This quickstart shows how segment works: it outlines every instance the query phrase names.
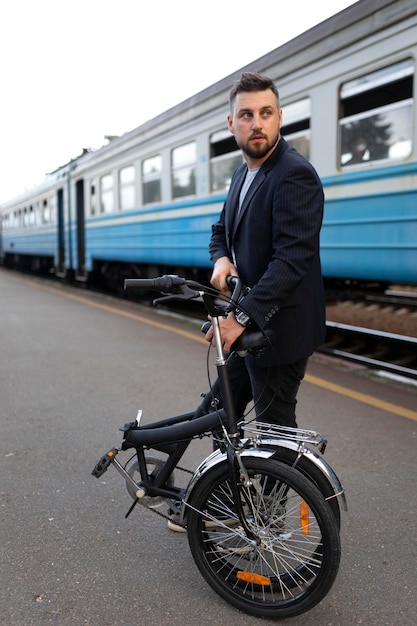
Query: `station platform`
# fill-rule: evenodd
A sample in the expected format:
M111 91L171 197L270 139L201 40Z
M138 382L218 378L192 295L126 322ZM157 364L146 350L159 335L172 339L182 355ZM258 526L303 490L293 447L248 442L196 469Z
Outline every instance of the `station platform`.
M108 449L121 444L120 426L135 419L138 409L142 409L146 422L193 409L208 388L206 366L207 345L195 321L162 315L155 309L56 283L12 273L0 268L0 373L2 585L0 591L0 613L5 626L155 625L206 625L253 626L257 619L238 612L213 593L197 571L190 553L186 536L170 532L164 519L138 506L127 520L124 516L131 504L120 476L112 468L98 481L90 475L95 462ZM396 626L415 624L417 600L415 580L416 546L417 386L314 354L299 392L298 426L320 431L329 442L325 456L345 486L349 510L342 513L342 562L336 582L324 601L303 617L281 621L292 625L306 620L313 626L346 626L354 624ZM183 462L192 471L211 450L211 441L204 439L192 445Z

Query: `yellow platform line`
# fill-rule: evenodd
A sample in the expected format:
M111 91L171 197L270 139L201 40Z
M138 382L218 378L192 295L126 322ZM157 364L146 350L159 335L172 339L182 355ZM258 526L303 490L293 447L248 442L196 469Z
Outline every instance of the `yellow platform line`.
M311 375L306 374L304 380L314 385L353 399L363 403L403 417L417 421L417 412L383 401L371 396L341 386ZM135 313L131 313L102 304L93 302L71 294L67 296L104 310L136 320L152 326L158 328L181 335L195 341L206 344L205 339L187 331L159 322L147 318Z
M87 298L66 292L60 292L55 288L42 285L21 279L22 281L53 293L114 314L120 315L127 318L144 323L153 327L172 332L187 338L207 345L205 339L191 332L154 320L148 318L137 313L133 313L87 299ZM357 401L412 420L417 421L417 412L379 399L344 387L330 382L307 373L304 378L306 382L344 396L357 400Z
M317 386L354 399L358 401L400 416L417 421L417 412L396 405L379 399L369 395L349 389L314 376L306 374L304 379L305 381Z

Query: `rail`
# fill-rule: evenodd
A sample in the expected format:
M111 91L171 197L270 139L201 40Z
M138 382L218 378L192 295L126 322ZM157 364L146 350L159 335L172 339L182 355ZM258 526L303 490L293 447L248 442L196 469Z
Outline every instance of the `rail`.
M389 372L412 379L417 379L417 338L398 335L390 333L332 322L326 322L327 334L325 343L319 348L318 352L345 359L371 368Z

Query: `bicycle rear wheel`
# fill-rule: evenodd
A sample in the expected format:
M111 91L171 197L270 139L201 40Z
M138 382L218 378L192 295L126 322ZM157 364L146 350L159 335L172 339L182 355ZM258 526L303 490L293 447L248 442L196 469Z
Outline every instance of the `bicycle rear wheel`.
M208 584L225 600L240 610L257 617L286 618L300 614L312 608L328 593L336 577L340 560L340 541L337 523L328 503L318 489L305 477L296 470L273 459L255 457L242 457L250 484L238 486L245 517L255 539L249 539L239 520L234 503L227 463L222 463L203 476L194 490L194 496L190 499L187 517L188 540L195 563Z

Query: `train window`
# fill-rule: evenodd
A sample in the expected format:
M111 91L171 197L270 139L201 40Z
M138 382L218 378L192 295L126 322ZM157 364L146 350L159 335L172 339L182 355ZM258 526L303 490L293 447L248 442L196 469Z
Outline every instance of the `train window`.
M410 58L402 62L384 68L343 84L340 93L340 109L341 113L339 121L340 135L340 165L347 166L387 159L395 159L406 158L412 151L412 124L414 63Z
M48 205L48 200L44 198L42 205L41 219L42 223L49 223L51 220L50 209Z
M234 172L243 162L242 154L236 143L234 136L227 130L222 130L211 135L210 140L210 187L212 192L227 191L230 185L231 179Z
M134 209L135 205L135 169L133 165L131 165L124 168L119 171L119 205L121 210L130 210Z
M285 138L287 142L306 158L310 159L310 154L311 132L310 128L311 108L311 102L310 98L305 98L301 100L282 107L283 113L283 125L281 129L281 133Z
M142 190L143 204L148 204L161 201L161 189L162 167L162 155L156 155L144 160L142 164Z
M172 171L172 194L173 198L177 198L196 194L196 174L197 152L197 143L193 141L178 147L172 150L171 173Z
M52 194L49 199L44 199L43 210L43 222L48 223L54 223L56 218L55 215L56 206L55 202L55 198Z
M27 223L26 225L30 226L34 225L35 219L35 215L34 210L32 205L30 205L27 214Z
M96 189L94 184L91 184L90 187L90 215L93 216L96 214L97 210L97 202Z
M114 211L114 197L113 178L112 174L108 174L100 177L100 209L101 213L110 213Z

